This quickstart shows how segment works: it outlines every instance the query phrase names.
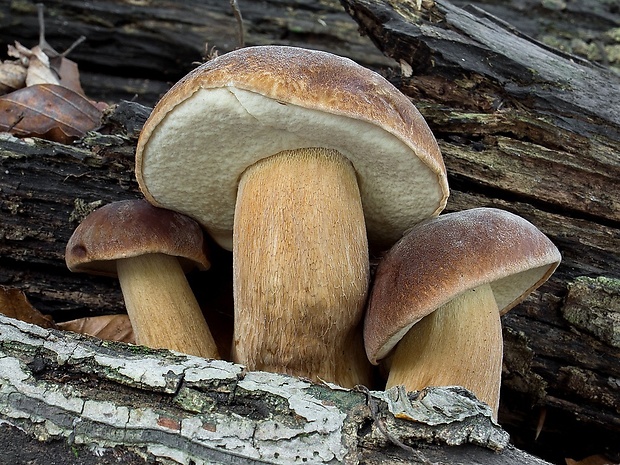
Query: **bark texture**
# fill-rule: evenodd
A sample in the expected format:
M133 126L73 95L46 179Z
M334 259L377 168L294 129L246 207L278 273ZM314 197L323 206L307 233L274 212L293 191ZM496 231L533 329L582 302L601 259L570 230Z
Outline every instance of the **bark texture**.
M619 460L620 414L620 357L618 320L620 293L620 188L620 78L609 69L557 51L477 8L460 9L445 1L424 2L421 10L411 1L348 0L319 2L300 0L285 2L241 1L247 45L276 43L319 48L350 57L383 73L418 105L438 139L448 169L451 192L447 212L480 206L503 207L528 219L548 235L561 250L564 261L550 281L503 318L505 353L499 422L509 431L515 444L555 462L603 452ZM122 102L106 115L101 129L70 146L41 141L0 140L0 284L23 289L36 307L60 320L125 310L116 280L72 275L64 265L64 247L75 226L91 210L110 201L140 197L133 173L133 154L137 135L150 109L160 94L202 58L206 42L223 53L237 46L237 24L227 2L213 1L196 2L101 2L47 1L46 40L60 51L83 33L88 38L70 57L79 63L85 90L92 97L112 103L137 95L135 103ZM226 353L230 344L232 313L231 256L212 246L212 269L189 277L222 353ZM32 47L38 39L35 2L0 2L0 43L18 41ZM579 17L582 27L592 19L617 25L618 13L593 10ZM537 21L519 23L530 27L542 18L560 19L560 11L534 9ZM438 454L452 454L452 449L440 448ZM507 3L493 12L505 12Z
M403 91L415 100L438 137L450 177L452 195L446 210L460 210L476 206L494 206L511 210L533 222L554 241L563 254L563 263L549 282L504 318L505 356L500 421L511 431L529 424L531 436L518 434L520 444L538 451L541 444L553 445L570 457L572 447L559 445L570 438L583 444L583 436L588 438L586 450L593 453L596 448L617 454L620 412L618 348L609 342L617 329L620 234L618 228L620 191L617 181L620 171L620 79L610 70L554 50L517 31L499 19L474 6L464 10L442 0L418 10L414 2L402 2L343 0L343 4L378 47L401 64L401 75L392 75ZM595 312L604 309L600 322L606 330L597 329ZM532 440L542 426L537 443ZM565 301L569 288L574 296ZM570 318L573 310L582 316Z
M363 463L397 464L401 463L540 464L544 462L514 449L508 442L508 434L492 421L490 409L461 388L431 388L410 396L398 389L382 392L347 390L334 386L314 384L299 378L262 372L247 372L239 365L98 340L42 328L0 316L0 419L15 427L34 434L41 441L67 441L74 458L123 454L136 463L230 464ZM6 455L10 438L19 433L5 425L0 440L7 463L22 463L23 455Z

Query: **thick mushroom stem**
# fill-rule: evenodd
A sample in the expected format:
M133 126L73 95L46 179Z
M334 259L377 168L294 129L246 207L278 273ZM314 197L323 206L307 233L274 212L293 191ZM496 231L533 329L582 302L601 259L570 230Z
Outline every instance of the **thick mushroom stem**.
M368 248L364 218L355 172L348 160L336 151L316 148L282 152L257 162L245 171L239 183L233 234L233 251L235 324L232 354L234 361L246 365L249 369L278 372L327 381L350 387L359 384L368 384L370 370L364 352L360 326L368 288L369 272Z
M117 271L128 314L134 330L137 343L148 347L169 349L206 358L220 358L216 345L198 304L177 258L165 254L156 253L121 259L116 262Z
M392 359L386 388L402 384L409 390L419 390L428 386L457 385L465 387L490 406L495 420L498 414L503 348L500 314L491 287L487 284L467 291L425 317L411 328L398 344Z

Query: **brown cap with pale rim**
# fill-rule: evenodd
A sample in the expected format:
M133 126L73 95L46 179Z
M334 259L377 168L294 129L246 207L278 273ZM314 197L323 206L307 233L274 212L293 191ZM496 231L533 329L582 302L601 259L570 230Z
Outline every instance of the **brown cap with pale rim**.
M232 229L238 181L245 169L259 160L286 150L319 147L337 150L351 162L357 175L370 243L383 248L388 247L401 237L403 232L422 220L439 214L445 206L448 195L446 171L438 146L424 119L411 101L384 78L348 59L325 52L280 46L246 47L218 57L202 65L173 86L157 105L142 131L136 152L136 177L146 198L155 205L185 213L200 222L218 243L228 249L232 249Z
M195 268L207 269L210 265L205 252L202 230L196 222L187 216L168 210L155 207L143 200L126 200L112 203L99 208L87 216L75 230L66 247L65 260L70 271L112 276L116 276L116 267L115 260L153 253L161 253L177 257L185 271Z
M561 261L560 251L544 234L528 221L507 211L491 208L477 208L443 215L419 224L390 249L378 267L367 310L364 331L366 351L371 362L375 364L389 353L411 326L463 292L484 284L490 284L501 315L508 311L549 278Z

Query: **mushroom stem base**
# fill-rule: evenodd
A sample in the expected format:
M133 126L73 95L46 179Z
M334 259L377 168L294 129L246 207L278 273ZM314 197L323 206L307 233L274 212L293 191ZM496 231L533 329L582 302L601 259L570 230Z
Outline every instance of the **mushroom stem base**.
M149 254L117 260L117 271L127 310L138 344L154 348L165 348L206 358L220 358L215 343L201 310L189 285L177 258L164 254Z
M233 258L235 313L233 360L252 370L279 372L327 381L349 387L369 383L370 365L365 356L360 328L368 287L369 273L368 249L363 211L355 173L349 161L336 151L316 148L279 152L251 166L242 176L238 192L233 237Z
M429 386L459 385L465 387L490 406L496 419L498 410L503 350L503 342L500 315L491 287L487 285L483 285L462 294L424 318L412 327L398 344L392 359L386 389L396 385L403 385L410 391L422 389Z

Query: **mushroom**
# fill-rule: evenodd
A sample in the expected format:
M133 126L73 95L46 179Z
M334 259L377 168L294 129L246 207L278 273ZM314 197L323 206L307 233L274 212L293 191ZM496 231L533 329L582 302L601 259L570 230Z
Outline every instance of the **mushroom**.
M136 152L136 175L142 192L151 203L186 214L196 219L221 246L233 252L235 316L233 360L251 369L282 372L349 386L368 383L369 365L363 349L361 326L369 279L368 241L377 249L387 248L415 223L440 213L449 196L445 168L437 144L424 119L407 97L383 78L347 59L324 52L281 46L261 46L240 49L215 58L189 73L161 99L143 128Z
M126 200L108 204L90 213L76 228L66 247L65 261L71 271L118 277L128 313L135 335L137 343L154 348L166 348L206 358L220 358L213 338L184 273L194 268L207 269L210 265L205 252L202 230L194 220L181 214L152 206L144 200Z
M498 413L503 346L500 316L507 312L548 279L561 261L561 255L552 242L532 224L517 215L495 208L477 208L440 216L417 225L389 250L378 265L365 319L364 334L367 356L374 365L387 358L390 366L386 388L401 384L411 391L429 386L458 385L465 387L490 406L495 419Z

